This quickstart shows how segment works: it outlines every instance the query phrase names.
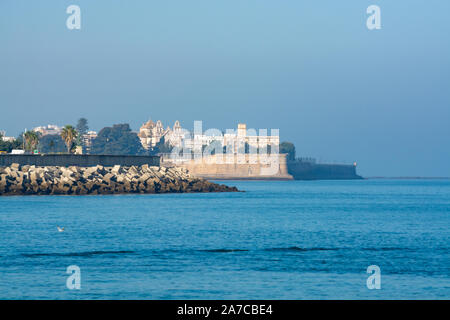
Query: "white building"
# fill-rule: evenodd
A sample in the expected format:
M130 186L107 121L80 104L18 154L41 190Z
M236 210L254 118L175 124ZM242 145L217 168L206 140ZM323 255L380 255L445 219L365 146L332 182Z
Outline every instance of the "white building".
M97 138L97 132L95 131L88 131L87 133L82 136L83 146L87 149L85 150L89 151L92 145L93 140L96 138Z
M155 124L151 119L149 121L143 124L140 129L138 135L140 139L142 146L147 150L154 147L164 138L165 143L175 147L181 147L184 139L185 139L187 132L185 129L181 128L179 121L175 121L173 128L168 127L164 129L161 121L159 119Z
M10 137L6 136L6 132L1 130L0 131L0 136L2 141L8 142L12 142L17 138L13 137Z
M204 132L201 130L192 134L187 130L182 128L178 120L175 123L172 129L168 126L165 130L160 119L155 124L151 119L142 125L138 134L142 145L147 150L154 147L164 138L165 142L171 146L176 148L194 151L196 154L207 146L216 145L216 150L225 147L233 153L257 153L257 150L268 149L268 146L278 146L280 142L278 131L273 135L268 135L266 130L258 132L252 129L247 130L246 124L238 124L237 130L228 130L224 133L217 129L211 129Z
M237 133L225 133L224 136L223 145L228 148L232 147L233 153L246 153L250 152L253 153L257 153L257 150L265 149L270 148L267 146L279 146L280 140L278 132L274 135L268 135L268 132L266 130L258 132L254 129L247 129L246 124L238 124Z
M50 124L46 126L40 126L33 129L33 131L34 131L41 134L42 136L49 135L60 135L62 131L62 128L56 125L50 125Z

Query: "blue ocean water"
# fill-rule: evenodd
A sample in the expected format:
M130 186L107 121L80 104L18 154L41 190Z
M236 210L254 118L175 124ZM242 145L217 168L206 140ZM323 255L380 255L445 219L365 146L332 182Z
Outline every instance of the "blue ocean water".
M225 182L247 192L239 193L89 196L32 196L0 197L0 299L450 299L450 180L363 180L359 181L231 181ZM77 264L81 271L81 290L69 290L66 286L66 267ZM366 285L367 269L371 265L378 265L381 271L381 290L369 290ZM65 226L65 232L57 232L57 226Z

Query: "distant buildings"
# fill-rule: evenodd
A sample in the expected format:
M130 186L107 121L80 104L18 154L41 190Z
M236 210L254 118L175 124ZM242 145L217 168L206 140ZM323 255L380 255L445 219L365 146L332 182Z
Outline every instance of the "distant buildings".
M201 133L203 134L194 134L193 138L185 139L183 146L188 149L193 149L200 146L211 146L213 143L221 147L226 147L227 152L238 153L257 153L257 150L268 149L268 146L278 146L280 142L279 135L267 136L269 135L260 135L253 129L247 130L246 124L240 123L238 126L237 130L228 130L224 133L219 132L213 132L209 134Z
M161 121L159 120L155 123L151 120L147 121L149 122L144 123L141 127L139 131L138 136L144 149L148 150L156 146L161 140L163 137L165 142L172 146L181 147L184 137L185 133L183 129L182 129L178 120L175 123L172 130L169 126L165 129L164 129Z
M205 132L200 127L191 132L181 127L180 123L177 119L172 128L168 126L164 129L162 122L159 120L155 122L149 120L141 126L138 134L142 147L147 150L152 150L163 140L169 147L192 151L195 153L203 152L206 146L214 149L214 153L220 149L224 152L239 153L258 153L258 150L269 150L273 146L279 146L280 142L278 132L274 135L268 135L266 131L257 132L253 129L247 129L246 124L239 123L237 129L230 129L225 132L217 129L210 129ZM63 128L56 125L50 125L36 127L32 130L38 133L43 137L49 135L61 135ZM97 132L93 131L89 131L81 137L81 142L86 153L90 152L93 142L97 137ZM3 136L3 141L12 141L16 138ZM5 133L0 131L4 135Z
M8 142L12 142L16 139L15 137L11 137L3 136L2 139L3 141Z
M50 124L46 126L40 126L33 129L33 131L34 131L41 134L41 136L50 135L60 135L62 131L62 128L56 125L50 125Z
M279 135L267 135L263 135L257 133L256 130L247 130L246 124L238 124L237 134L235 133L225 133L223 143L224 146L231 147L234 153L237 153L239 148L243 146L248 149L251 148L256 151L256 150L261 149L268 148L268 146L279 146L280 142Z
M159 119L155 124L151 119L142 125L138 134L143 147L148 150L154 147L164 138L164 141L172 147L190 149L192 150L199 146L208 146L214 143L221 148L225 147L230 149L233 153L237 153L240 148L250 149L256 150L264 148L268 146L278 146L280 142L279 135L258 135L255 130L247 130L246 124L238 124L237 130L230 130L224 133L219 130L208 130L210 134L200 133L191 134L188 130L182 128L178 120L174 124L173 128L168 127L164 129L161 121Z
M0 136L2 141L8 142L12 142L17 138L13 137L10 137L6 136L6 132L1 130L0 131Z
M61 135L63 128L56 125L52 125L48 124L50 125L36 127L32 130L40 134L41 137L48 135ZM90 149L92 145L93 140L97 137L97 132L93 131L88 131L86 134L82 135L81 139L86 151L89 152Z
M82 136L82 139L83 145L85 148L87 152L89 152L92 145L93 140L96 138L97 138L97 132L93 131L88 131L87 133Z
M92 142L96 137L97 139L97 132L93 131L89 131L85 134L83 134L83 144L88 147L92 146Z

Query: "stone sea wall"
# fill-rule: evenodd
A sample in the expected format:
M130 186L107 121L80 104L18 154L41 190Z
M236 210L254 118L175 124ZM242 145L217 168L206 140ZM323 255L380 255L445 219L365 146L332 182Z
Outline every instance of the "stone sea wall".
M238 191L237 188L213 183L200 178L193 177L184 168L169 168L145 165L124 167L119 165L111 167L99 166L89 167L69 166L71 167L22 165L16 163L5 167L0 167L0 195L69 195L143 193L174 193L207 192L231 192Z

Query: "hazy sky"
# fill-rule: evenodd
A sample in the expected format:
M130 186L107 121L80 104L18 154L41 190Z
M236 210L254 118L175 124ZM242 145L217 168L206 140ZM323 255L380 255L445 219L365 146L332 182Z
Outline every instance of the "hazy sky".
M245 122L251 128L280 128L281 139L295 142L298 156L312 156L324 161L358 161L360 173L366 176L450 176L450 2L446 0L409 1L353 0L344 1L298 0L228 0L116 1L108 0L36 1L0 0L0 130L6 130L8 135L18 135L23 129L48 124L74 124L79 117L86 117L94 131L115 123L129 123L135 131L148 119L161 119L166 127L178 119L184 127L192 128L194 120L203 120L204 128L235 128L238 122ZM366 26L366 8L372 4L381 6L382 30L369 31ZM81 30L68 30L66 9L71 3L81 7Z

